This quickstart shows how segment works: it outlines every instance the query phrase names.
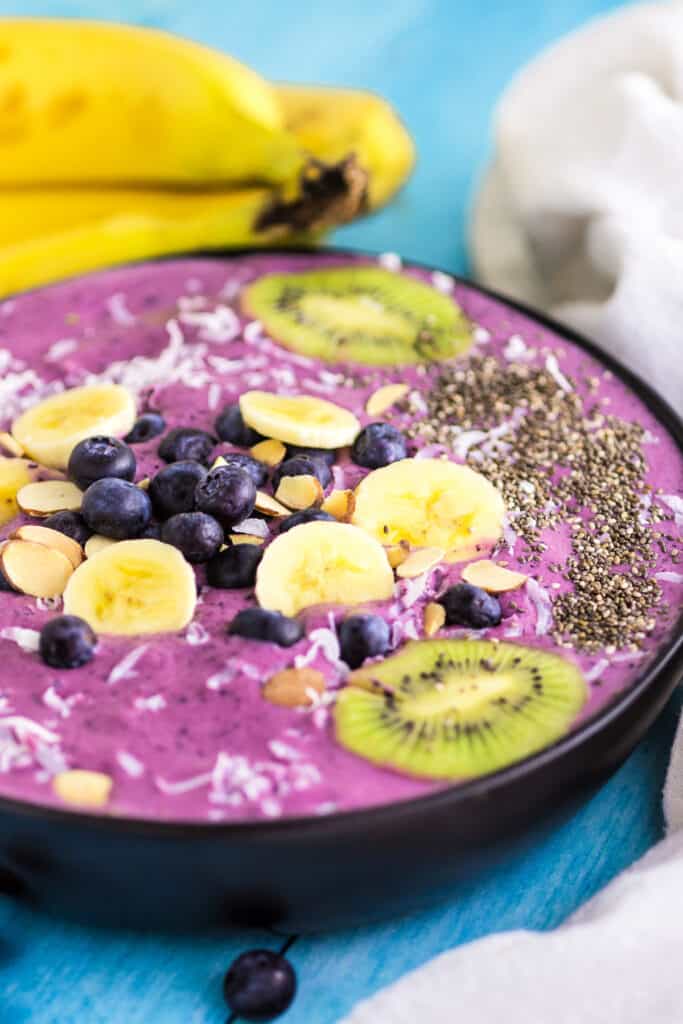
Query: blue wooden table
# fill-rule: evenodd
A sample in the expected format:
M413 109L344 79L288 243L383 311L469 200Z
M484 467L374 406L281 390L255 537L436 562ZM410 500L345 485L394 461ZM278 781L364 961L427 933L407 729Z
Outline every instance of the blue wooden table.
M170 29L226 49L272 78L326 82L375 89L390 98L401 111L418 144L421 163L408 189L388 211L339 233L336 241L379 250L393 250L461 272L467 269L465 245L466 209L489 146L489 119L494 101L514 70L544 44L596 13L619 5L606 0L517 0L513 3L477 4L447 0L392 0L392 4L372 4L364 0L232 0L209 0L195 4L173 0L121 0L116 12L134 22ZM356 1002L439 952L497 929L552 927L650 846L661 834L660 793L680 700L676 697L649 736L618 774L570 823L523 857L511 859L492 881L461 893L435 910L380 926L297 940L289 952L300 980L299 997L284 1019L287 1024L332 1024ZM248 933L181 937L103 933L68 925L0 898L0 1021L5 1024L215 1024L225 1021L220 982L225 967L239 951L259 943L277 949L281 940L269 934ZM113 14L105 0L61 0L13 3L0 0L0 12L102 17Z

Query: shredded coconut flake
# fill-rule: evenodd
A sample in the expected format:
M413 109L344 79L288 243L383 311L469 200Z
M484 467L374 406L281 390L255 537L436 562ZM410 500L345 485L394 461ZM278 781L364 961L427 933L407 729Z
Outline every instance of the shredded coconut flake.
M71 338L64 338L56 341L49 347L44 357L47 362L60 362L66 356L75 351L78 347L78 340Z
M240 334L240 324L239 319L235 313L229 306L219 305L212 311L197 311L183 310L179 315L180 322L185 325L198 328L198 337L203 341L221 344L234 340Z
M71 707L79 699L77 694L67 698L62 698L56 691L54 686L50 686L43 692L42 699L45 706L56 712L63 718L69 718L71 711Z
M473 334L474 341L479 344L486 344L490 342L491 338L490 332L482 326L478 325L474 327Z
M609 666L609 661L606 659L600 659L593 667L584 674L584 678L586 682L591 683L601 678L601 677Z
M659 497L660 501L667 505L674 514L674 520L676 525L679 529L683 529L683 497L671 494L669 495L660 495Z
M105 305L113 321L120 326L129 326L136 323L136 318L126 306L126 300L123 293L115 293L106 300Z
M551 353L546 358L545 363L545 367L547 371L553 378L561 389L568 394L573 390L571 385L560 369L557 357Z
M8 640L15 643L23 650L30 653L34 653L39 650L40 636L39 631L31 629L19 627L5 627L0 632L0 638Z
M190 623L186 631L185 636L186 642L192 646L196 646L206 644L210 639L207 631L201 623L195 621Z
M392 272L400 272L402 268L402 261L400 256L394 252L385 252L379 256L377 262L383 268Z
M36 599L36 608L40 611L55 611L61 608L62 604L62 600L61 596L53 596L55 597L39 598Z
M110 684L116 683L123 679L129 679L136 678L138 674L136 666L147 650L149 645L143 644L133 649L118 663L113 667L106 681Z
M523 338L517 334L513 334L508 340L503 350L503 354L506 360L511 361L522 361L530 358L531 354Z
M655 578L661 581L679 584L683 582L683 574L673 571L662 571L655 573Z
M143 775L145 770L145 765L133 755L125 751L119 751L116 755L116 759L123 771L131 777L137 778Z
M166 707L166 701L162 694L157 694L147 697L139 697L135 699L134 706L139 710L156 712L161 710Z
M431 280L433 285L437 290L447 294L453 291L455 282L452 277L440 271L434 271L431 276Z
M312 631L309 637L311 644L306 654L297 655L294 660L295 668L301 668L311 664L320 653L331 665L341 670L346 668L340 659L340 647L336 630L332 628L321 627Z
M532 577L529 577L526 582L526 586L527 592L536 612L536 635L544 635L548 633L552 620L552 603L548 591Z
M226 667L208 678L206 682L206 686L209 690L217 691L234 680L236 673L236 669L232 667Z

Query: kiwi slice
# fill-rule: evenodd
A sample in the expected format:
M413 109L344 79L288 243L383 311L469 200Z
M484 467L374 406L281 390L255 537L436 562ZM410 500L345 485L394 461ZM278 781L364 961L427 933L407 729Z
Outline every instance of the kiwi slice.
M270 336L285 346L307 356L331 362L352 361L373 365L413 364L446 359L464 352L472 344L471 325L455 302L448 296L415 279L377 267L358 265L311 271L263 275L246 288L242 298L244 312L262 321Z
M462 779L479 776L503 768L553 743L567 731L587 698L587 687L577 667L558 655L517 645L476 640L432 640L410 642L396 655L352 673L335 706L336 737L344 747L370 761L415 776L433 779Z

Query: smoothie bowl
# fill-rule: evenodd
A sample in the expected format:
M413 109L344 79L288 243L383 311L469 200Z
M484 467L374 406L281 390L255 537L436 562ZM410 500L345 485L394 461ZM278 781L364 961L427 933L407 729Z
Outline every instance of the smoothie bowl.
M0 305L2 420L0 475L0 807L7 869L56 906L92 911L97 880L110 918L227 919L261 916L293 927L367 916L416 902L485 858L495 842L619 763L662 705L680 669L683 495L680 424L647 390L564 331L446 274L403 264L393 255L262 253L159 261L101 273L16 297Z

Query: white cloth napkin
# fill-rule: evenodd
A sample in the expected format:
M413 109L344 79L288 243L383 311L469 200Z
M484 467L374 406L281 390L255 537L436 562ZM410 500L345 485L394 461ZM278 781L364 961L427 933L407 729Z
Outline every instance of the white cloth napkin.
M474 206L470 236L474 270L484 283L544 309L603 345L658 388L675 408L683 407L683 2L629 5L567 36L530 63L508 86L495 113L495 155Z

